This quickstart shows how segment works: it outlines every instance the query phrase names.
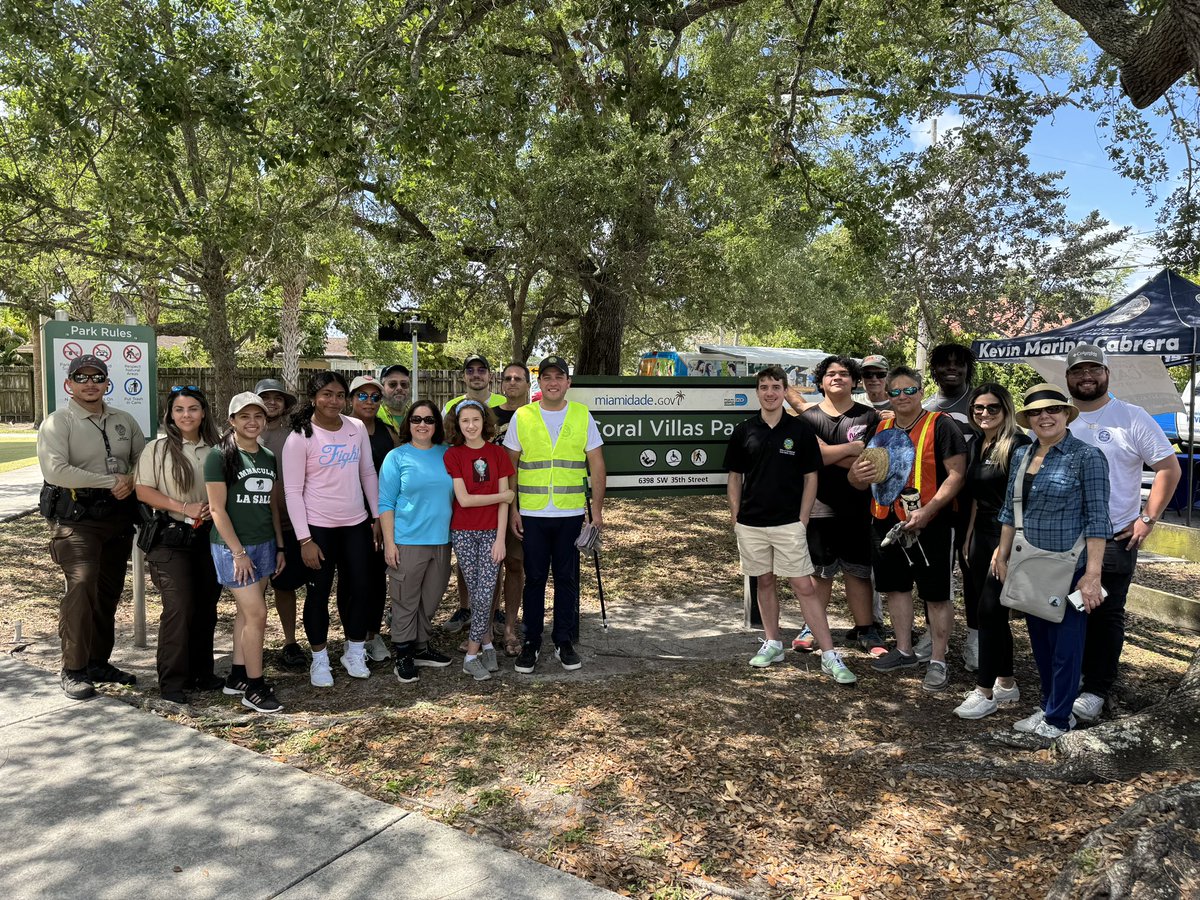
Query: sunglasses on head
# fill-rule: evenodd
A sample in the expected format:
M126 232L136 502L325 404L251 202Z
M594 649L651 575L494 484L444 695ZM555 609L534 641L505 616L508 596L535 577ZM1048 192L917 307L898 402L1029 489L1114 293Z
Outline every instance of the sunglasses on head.
M434 416L420 416L414 415L409 418L410 425L415 425L422 424L430 426L435 426L439 420Z
M370 392L360 391L355 394L356 399L361 402L368 402L377 403L381 400L382 396L379 392Z
M200 388L194 385L173 385L169 393L173 395L186 390L203 393Z
M992 415L998 415L1002 410L1002 404L974 404L971 408L974 414L978 415L986 413Z
M902 393L906 396L912 396L923 390L917 386L911 386L909 387L888 389L886 392L888 396L894 398L899 397Z
M84 384L90 382L94 384L101 384L107 381L107 375L97 373L89 374L81 372L77 372L70 376L71 380L78 384Z

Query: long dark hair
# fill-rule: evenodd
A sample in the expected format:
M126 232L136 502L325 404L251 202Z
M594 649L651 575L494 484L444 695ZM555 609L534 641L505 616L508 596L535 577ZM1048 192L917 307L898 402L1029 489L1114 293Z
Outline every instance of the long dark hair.
M222 466L224 478L227 486L232 486L241 465L241 454L245 452L237 445L237 436L232 421L232 415L229 421L229 427L221 437L220 448L222 455ZM277 473L282 471L282 463L277 461ZM250 404L260 406L266 419L266 408L258 404Z
M209 404L203 392L197 388L189 386L173 389L168 398L162 421L165 439L156 445L154 461L159 470L159 484L165 483L166 463L170 459L173 480L184 495L190 494L195 486L194 467L184 452L182 435L173 418L173 404L178 398L185 397L197 400L202 410L203 416L199 430L199 437L208 447L217 447L219 440L217 429L211 418ZM166 452L159 454L159 446L166 447Z
M992 450L991 459L1003 471L1007 472L1009 458L1013 448L1019 428L1016 418L1014 401L1010 392L1003 385L993 382L985 382L975 389L969 397L968 411L973 429L982 436L982 432L974 421L974 414L972 408L979 397L990 393L999 400L1003 410L1004 420Z
M436 419L432 441L434 445L442 444L445 439L445 432L442 415L439 409L430 400L418 400L410 406L399 426L398 433L401 444L411 443L412 439L411 430L411 420L413 416L419 409L424 408Z
M331 370L323 370L312 375L308 381L306 388L306 402L295 412L290 416L290 427L293 432L301 432L306 437L312 437L312 419L315 409L314 398L322 389L335 382L342 387L345 393L349 394L348 384L343 375L339 372Z

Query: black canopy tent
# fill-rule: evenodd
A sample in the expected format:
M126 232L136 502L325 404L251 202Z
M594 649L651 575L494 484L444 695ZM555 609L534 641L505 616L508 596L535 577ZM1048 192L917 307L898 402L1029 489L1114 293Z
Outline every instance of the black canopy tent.
M1168 269L1164 269L1146 283L1104 311L1088 318L1038 334L1008 338L976 340L971 347L979 361L997 363L1021 363L1033 358L1065 356L1079 343L1095 344L1111 355L1159 356L1167 366L1190 364L1190 402L1188 435L1189 459L1187 478L1187 521L1190 526L1194 493L1196 366L1200 343L1200 286Z

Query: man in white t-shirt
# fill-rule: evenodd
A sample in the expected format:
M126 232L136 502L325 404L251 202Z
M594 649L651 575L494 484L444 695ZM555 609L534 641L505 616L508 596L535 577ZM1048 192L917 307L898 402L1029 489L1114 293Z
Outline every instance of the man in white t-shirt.
M518 673L531 674L536 667L544 631L546 583L552 570L554 578L554 621L552 635L558 660L566 671L581 668L581 662L572 644L577 625L579 591L578 558L575 543L582 529L586 503L584 480L590 470L592 522L601 528L606 472L599 429L586 406L565 399L570 385L569 365L563 358L551 354L538 365L542 400L521 407L515 414L503 440L517 474L517 489L511 512L511 529L523 540L525 584L523 594L524 645L514 667Z
M1080 414L1069 430L1075 437L1102 450L1108 462L1110 482L1109 515L1114 534L1106 543L1101 582L1108 597L1089 614L1080 693L1072 710L1078 719L1089 722L1098 719L1116 678L1125 632L1125 603L1137 560L1137 552L1172 497L1180 477L1180 465L1162 429L1144 409L1109 396L1109 373L1104 352L1098 346L1078 344L1067 357L1066 382ZM1153 485L1144 510L1140 507L1143 465L1155 471Z

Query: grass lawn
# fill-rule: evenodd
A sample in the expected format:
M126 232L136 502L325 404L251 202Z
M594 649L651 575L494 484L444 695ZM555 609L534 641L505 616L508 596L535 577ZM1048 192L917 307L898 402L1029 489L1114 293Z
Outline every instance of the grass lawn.
M36 439L28 440L8 440L0 441L0 473L23 467L36 462Z
M565 675L544 648L536 677L516 676L508 659L495 679L477 684L462 675L457 636L440 639L456 663L445 669L422 668L418 684L398 685L387 664L376 664L368 681L338 677L333 689L310 688L307 672L283 670L269 651L267 665L287 714L273 717L250 714L221 695L197 695L188 707L159 704L153 667L158 600L148 579L149 650L132 650L129 602L119 607L117 662L140 676L136 689L104 690L256 752L471 832L620 893L650 900L702 900L709 897L792 898L1023 898L1042 895L1088 833L1149 792L1196 777L1192 772L1157 772L1124 783L1079 785L1042 781L956 780L897 773L895 767L955 752L983 762L993 757L1049 760L1053 751L1012 748L989 739L1034 708L1038 682L1023 624L1014 627L1017 677L1025 698L986 720L962 722L950 713L973 681L956 656L964 635L960 610L951 655L953 690L936 696L921 690L919 676L875 674L859 649L844 651L860 683L844 688L821 676L815 655L788 652L785 663L756 671L745 664L758 645L753 635L728 626L736 617L742 579L723 497L606 504L604 562L606 600L615 638L600 638L593 577L584 571L582 671ZM7 585L0 621L6 634L19 619L32 643L22 655L33 664L57 671L56 608L62 577L46 556L46 525L31 517L0 525L0 583ZM1132 618L1117 704L1128 713L1161 699L1187 667L1197 636ZM233 605L226 596L219 609L217 652L228 653ZM716 610L688 635L674 625L695 608ZM839 587L834 590L835 633L848 626ZM281 647L278 623L271 612L267 645ZM340 625L334 621L330 656L339 656ZM437 619L444 620L456 603L450 590ZM795 602L788 596L785 614L795 623Z

